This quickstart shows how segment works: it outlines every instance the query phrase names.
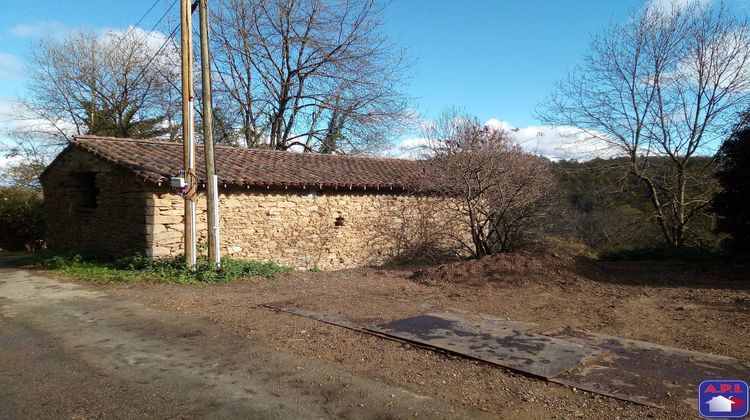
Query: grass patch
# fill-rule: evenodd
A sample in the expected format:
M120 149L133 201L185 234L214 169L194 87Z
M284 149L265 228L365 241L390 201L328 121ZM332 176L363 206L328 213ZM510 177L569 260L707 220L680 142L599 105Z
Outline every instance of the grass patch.
M65 254L47 252L33 255L22 260L22 264L51 270L63 276L98 282L125 282L154 281L170 283L192 283L225 282L259 276L271 280L275 275L292 271L290 268L270 263L222 258L221 269L217 269L204 257L198 258L196 271L191 271L185 268L183 257L156 259L137 254L132 256L116 259L107 259L83 253Z

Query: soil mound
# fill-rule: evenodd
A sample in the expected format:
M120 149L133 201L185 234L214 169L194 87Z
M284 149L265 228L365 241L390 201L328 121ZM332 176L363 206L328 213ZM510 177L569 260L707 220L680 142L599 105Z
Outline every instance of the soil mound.
M585 258L556 252L528 251L516 251L518 252L500 254L484 257L480 259L448 263L417 270L410 276L411 280L428 285L453 284L461 284L475 286L481 286L489 284L500 286L520 286L528 284L535 284L553 285L562 287L581 286L590 282L592 277L601 272L594 262Z

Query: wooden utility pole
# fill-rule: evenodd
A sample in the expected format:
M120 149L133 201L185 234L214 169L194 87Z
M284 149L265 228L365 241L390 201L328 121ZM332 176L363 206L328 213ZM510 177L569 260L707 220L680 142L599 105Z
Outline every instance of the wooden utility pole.
M194 90L192 65L193 61L192 44L192 13L190 0L181 0L181 50L182 84L183 144L184 174L188 189L185 194L184 243L185 262L187 267L193 271L196 267L196 254L195 221L196 211L195 194L197 186L195 171L195 148L193 134L193 102Z
M208 0L199 0L201 59L203 126L204 155L205 159L207 193L206 197L207 203L208 247L209 261L220 268L220 232L218 202L218 179L215 168L212 110L211 82L208 13Z

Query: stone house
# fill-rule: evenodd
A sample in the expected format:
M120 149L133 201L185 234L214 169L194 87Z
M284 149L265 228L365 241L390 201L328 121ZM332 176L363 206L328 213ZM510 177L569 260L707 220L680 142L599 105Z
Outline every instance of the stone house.
M220 205L222 237L222 255L255 260L271 261L301 269L331 269L375 264L406 257L426 249L445 251L450 246L445 232L455 229L455 211L446 200L419 193L426 175L421 163L409 160L355 156L308 154L218 146L216 150L217 170L220 181ZM42 174L49 247L55 249L89 250L113 256L141 253L153 257L175 256L183 253L183 199L169 188L169 179L182 168L182 144L157 141L77 136ZM203 151L199 145L196 149L196 164L199 189L197 231L199 244L206 241L205 185Z

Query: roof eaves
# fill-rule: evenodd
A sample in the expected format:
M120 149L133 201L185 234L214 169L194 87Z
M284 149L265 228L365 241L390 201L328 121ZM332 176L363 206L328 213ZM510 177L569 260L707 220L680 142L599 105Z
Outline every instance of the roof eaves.
M119 142L124 141L133 143L156 144L173 148L181 145L181 143L172 143L160 141L127 139L81 135L83 136L75 136L71 144L106 161L115 166L122 168L147 182L160 184L168 179L157 169L146 171L136 165L130 164L117 159L117 157L110 154L100 152L96 142ZM321 188L343 188L368 190L369 189L412 190L416 191L420 189L419 185L395 183L361 182L357 180L348 183L317 181L312 182L296 181L254 180L239 176L239 177L222 178L221 183L225 185L250 186L283 187L288 189L289 187L298 188L316 187ZM393 162L406 159L397 159L377 157L368 157L341 155L315 155L315 158L327 158L349 159ZM289 157L289 152L267 150L263 153L273 152Z

